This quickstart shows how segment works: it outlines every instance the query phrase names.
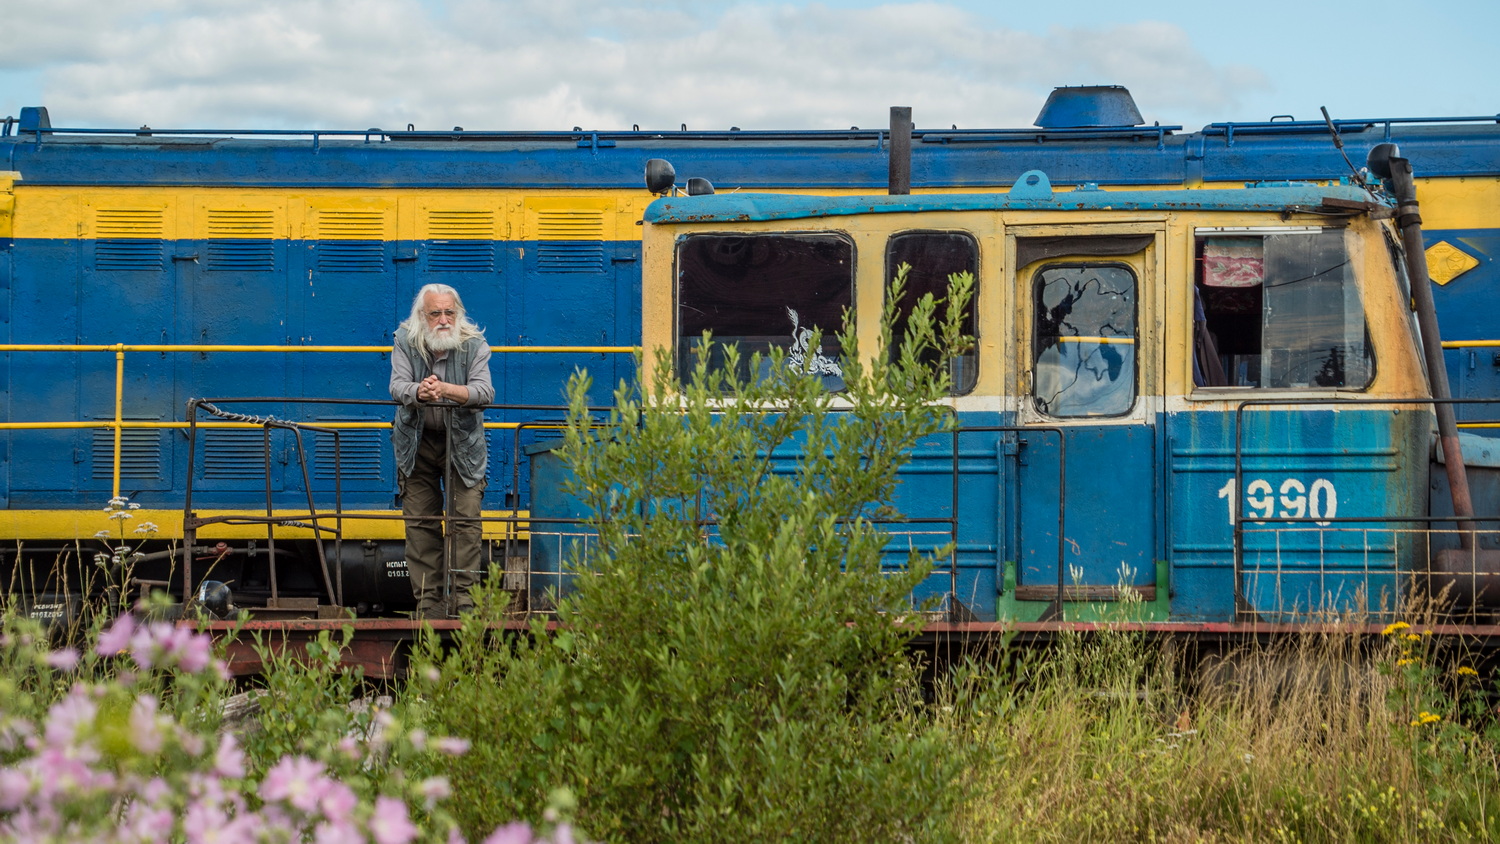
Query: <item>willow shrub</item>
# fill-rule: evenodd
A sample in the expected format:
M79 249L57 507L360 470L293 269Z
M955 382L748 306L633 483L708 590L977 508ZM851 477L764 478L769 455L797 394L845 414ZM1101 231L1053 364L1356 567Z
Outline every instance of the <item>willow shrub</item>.
M932 560L914 553L899 571L880 569L896 475L917 442L951 428L948 375L930 363L963 348L959 319L971 296L973 278L956 275L946 304L924 297L893 347L894 306L884 313L881 349L864 361L852 329L841 332L844 392L830 395L817 376L792 368L782 353L742 358L735 347L704 343L690 371L675 372L667 356L657 358L651 378L615 389L613 410L602 424L585 407L590 380L580 373L568 385L571 408L561 455L575 476L572 492L592 511L587 527L598 535L577 565L576 590L558 601L559 631L504 644L477 613L445 656L432 645L416 674L430 718L472 742L471 752L448 769L467 827L480 830L509 817L536 818L556 786L576 795L579 829L610 841L942 840L957 796L951 787L958 770L944 737L917 716L919 685L903 649L914 629L902 623L912 590L932 570ZM886 298L898 303L904 271Z

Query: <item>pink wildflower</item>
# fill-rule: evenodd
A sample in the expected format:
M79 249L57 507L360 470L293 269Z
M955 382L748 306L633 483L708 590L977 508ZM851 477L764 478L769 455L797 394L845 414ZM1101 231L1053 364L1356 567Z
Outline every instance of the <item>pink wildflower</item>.
M449 756L461 756L468 752L472 743L467 739L456 737L441 737L433 740L433 745L436 750Z
M9 752L16 750L24 740L32 735L33 729L31 722L23 718L13 718L9 719L0 719L0 751Z
M134 635L136 626L134 617L127 614L117 618L111 626L100 635L96 645L96 652L99 656L111 657L128 650L131 640Z
M323 764L302 756L292 757L283 757L267 774L261 785L261 796L268 801L284 800L302 812L313 812L326 786Z
M53 747L62 747L78 743L86 729L92 726L97 713L97 706L80 687L75 687L69 694L50 708L44 734L46 745Z
M25 802L31 791L32 786L31 779L27 774L14 768L0 768L0 812L8 812L16 810Z
M207 844L219 841L222 828L230 821L228 816L219 806L202 802L192 802L186 808L183 821L183 830L188 844Z
M407 808L402 801L386 796L377 797L369 825L369 831L376 844L409 844L417 835L419 831L409 819Z
M115 832L117 841L150 844L164 840L173 828L174 822L174 815L169 809L157 808L142 802L128 804Z
M238 790L227 790L219 776L211 776L194 777L187 785L187 791L190 801L218 807L224 811L234 813L245 811L245 798Z
M90 767L90 762L98 760L97 752L76 748L49 747L44 749L31 760L33 781L36 785L40 803L50 805L56 798L75 799L84 793L113 788L115 784L115 776L107 771L97 771Z
M428 811L432 810L437 802L451 797L452 793L451 785L446 777L438 776L428 778L422 781L419 786L420 792L425 799L425 805Z
M328 822L324 821L315 827L313 840L314 844L365 844L365 838L354 824L347 822Z
M130 652L136 663L141 667L148 670L154 667L156 663L156 658L160 648L157 642L158 634L169 632L169 626L160 622L139 626L130 638L129 647Z
M188 673L198 673L212 665L212 643L209 637L184 627L178 627L162 622L156 622L137 629L130 639L130 650L136 662L144 668L160 667L167 668L175 666Z
M226 732L221 735L219 746L215 754L214 765L214 770L220 777L236 779L245 777L245 757L243 752L238 746L237 741L233 735Z
M148 805L158 805L164 803L173 793L172 786L159 776L151 778L139 791L140 799Z
M331 822L342 824L352 820L354 811L358 803L358 798L350 787L343 783L335 780L329 780L318 802L318 806L325 818Z
M209 803L190 803L187 808L182 822L187 844L251 844L266 840L294 840L284 824L268 823L259 815L231 816L220 806ZM283 833L285 837L275 838L272 830Z
M45 657L46 664L59 671L70 671L78 665L80 658L80 652L75 648L70 647L51 652Z
M194 757L199 756L204 752L205 744L203 737L192 730L179 726L176 732L178 743L186 753Z
M175 657L175 662L182 671L190 673L201 673L213 663L213 651L212 640L208 635L198 633L187 628L176 627L171 642L170 651Z
M533 840L532 830L529 825L523 822L518 821L496 828L481 844L532 844Z
M153 755L161 750L165 739L161 727L161 720L158 716L158 702L153 696L142 694L137 697L129 715L130 736L137 749L144 754Z

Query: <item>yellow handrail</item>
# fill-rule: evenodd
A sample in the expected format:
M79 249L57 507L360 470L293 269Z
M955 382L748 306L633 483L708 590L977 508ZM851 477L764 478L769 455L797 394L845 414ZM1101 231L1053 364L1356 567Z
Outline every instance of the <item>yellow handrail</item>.
M121 488L121 460L122 432L126 428L172 429L190 427L188 422L125 421L123 417L124 361L126 352L179 353L236 352L255 352L390 353L392 346L307 345L138 344L0 344L0 352L112 352L115 356L114 417L112 421L70 422L0 422L0 430L32 430L110 428L113 434L112 497L119 497ZM492 353L502 354L553 353L613 354L636 353L641 349L636 346L490 346ZM318 428L390 428L389 422L319 422ZM255 423L207 423L199 427L218 428L259 428ZM494 429L514 429L523 423L485 423L484 427Z
M122 352L183 352L194 353L217 352L297 352L390 353L392 346L285 345L153 344L0 344L0 351L47 351L78 352L99 351ZM637 346L602 346L490 346L492 353L634 353L641 349Z

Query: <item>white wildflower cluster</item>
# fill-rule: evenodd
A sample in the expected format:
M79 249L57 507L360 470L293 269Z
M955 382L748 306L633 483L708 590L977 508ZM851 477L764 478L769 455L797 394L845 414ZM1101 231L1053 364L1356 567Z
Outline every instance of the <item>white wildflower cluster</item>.
M133 518L133 511L139 510L140 504L129 501L128 497L117 496L110 499L102 511L111 520L119 523L119 544L94 555L95 564L100 567L117 566L137 562L142 555L124 544L124 521ZM142 522L131 532L143 540L153 538L159 531L159 526L151 522ZM116 535L109 530L100 530L94 534L94 538L106 542L116 542Z

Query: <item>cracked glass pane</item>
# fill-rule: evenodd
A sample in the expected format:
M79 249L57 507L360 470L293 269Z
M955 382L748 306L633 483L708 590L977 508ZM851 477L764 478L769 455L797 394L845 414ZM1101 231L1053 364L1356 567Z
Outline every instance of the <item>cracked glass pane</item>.
M1129 412L1135 402L1136 277L1126 266L1052 265L1040 269L1035 276L1034 298L1035 312L1033 397L1039 410L1053 417L1118 416Z

